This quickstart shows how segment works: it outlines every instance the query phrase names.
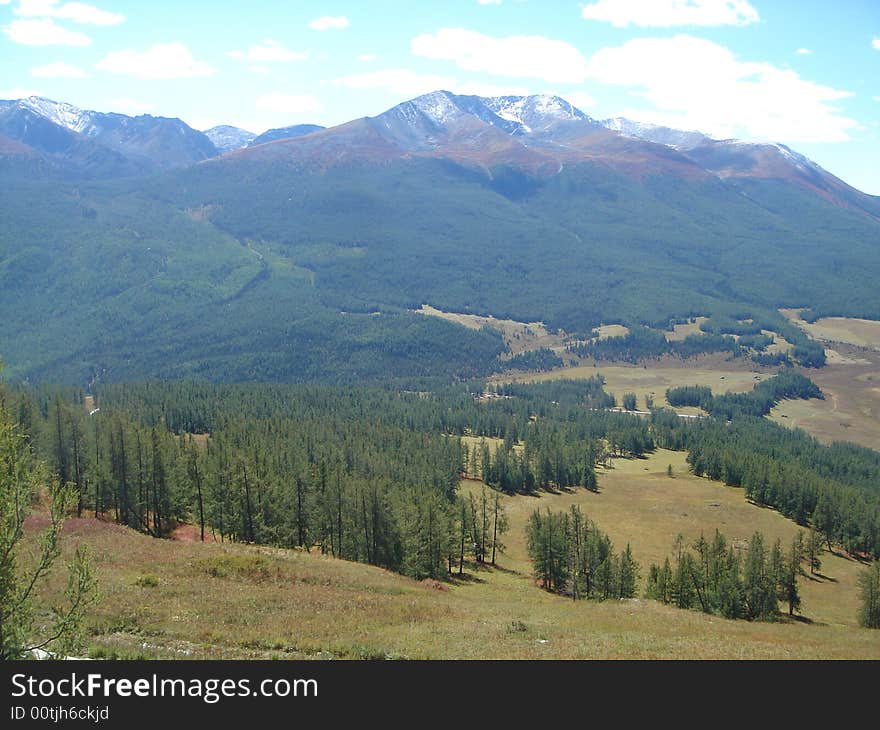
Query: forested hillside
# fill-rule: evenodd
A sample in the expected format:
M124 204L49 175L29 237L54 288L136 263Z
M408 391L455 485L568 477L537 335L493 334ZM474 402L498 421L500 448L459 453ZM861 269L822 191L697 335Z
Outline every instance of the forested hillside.
M880 275L874 200L821 173L853 199L823 196L794 179L717 175L665 146L621 137L585 118L552 123L533 142L458 110L458 127L406 127L400 105L386 114L392 136L386 139L373 119L242 149L201 163L145 176L73 181L56 178L52 161L15 142L0 159L0 285L4 316L0 329L0 350L10 377L85 383L147 377L205 377L214 380L338 381L485 375L505 367L501 338L410 313L425 303L447 312L482 314L562 328L576 340L587 338L595 325L611 323L651 327L646 338L587 347L581 355L639 357L735 350L724 335L760 335L763 328L782 334L795 348L790 356L752 352L764 364L823 365L824 353L778 313L778 307L805 307L807 319L830 314L880 319L874 283ZM661 336L671 323L706 315L704 336L671 346ZM500 146L470 156L458 135L472 133L475 124ZM418 135L435 128L440 141L428 149Z
M880 556L880 455L869 449L840 445L825 447L806 435L749 415L769 399L816 397L816 387L802 376L781 376L762 383L721 418L683 419L660 409L647 418L610 411L613 400L603 391L601 378L504 387L488 401L464 385L423 392L399 392L391 389L272 385L213 385L191 382L102 386L87 411L78 389L18 389L5 392L4 405L62 480L76 484L79 514L102 516L158 537L168 536L182 523L193 524L216 539L310 549L389 568L412 576L442 578L467 556L485 561L499 536L497 503L485 490L479 498L459 492L459 479L476 478L502 493L535 493L541 490L597 489L596 467L612 455L638 457L661 447L686 451L695 473L742 488L755 503L772 506L801 525L813 525L829 545L840 545L853 554Z

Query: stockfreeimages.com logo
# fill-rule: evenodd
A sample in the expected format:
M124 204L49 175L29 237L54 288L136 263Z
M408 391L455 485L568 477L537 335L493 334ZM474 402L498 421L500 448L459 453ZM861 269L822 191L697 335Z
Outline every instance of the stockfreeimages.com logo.
M133 679L106 677L96 672L81 676L73 671L68 678L37 678L24 673L14 674L12 678L12 698L53 699L101 698L158 697L199 698L211 705L223 698L317 697L318 684L316 679L297 679L273 678L254 681L248 678L232 679L168 678L155 675Z

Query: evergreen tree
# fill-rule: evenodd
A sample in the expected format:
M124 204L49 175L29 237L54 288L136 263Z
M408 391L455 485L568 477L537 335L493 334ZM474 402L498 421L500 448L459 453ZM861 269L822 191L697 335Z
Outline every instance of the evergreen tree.
M822 536L814 526L811 526L806 542L806 555L809 565L811 575L821 569Z
M801 607L802 601L798 587L798 577L801 572L801 562L804 556L803 535L799 532L797 536L793 541L784 563L780 587L781 600L787 601L789 617L793 615Z
M880 561L876 561L861 573L858 580L861 603L858 616L860 626L865 628L880 629Z
M618 598L632 598L636 596L636 587L639 569L637 564L633 557L631 547L628 542L625 549L619 556L618 579Z
M744 563L744 602L746 617L750 619L768 619L778 614L776 567L772 565L765 549L763 536L757 532L751 537Z
M70 565L66 607L53 608L53 619L49 626L36 626L33 602L33 589L45 578L60 555L61 527L68 507L75 502L76 494L70 484L59 483L57 478L50 479L44 466L34 460L27 441L19 430L12 425L4 408L0 406L0 660L21 659L32 649L46 649L63 654L76 649L84 612L96 595L88 554L81 548L77 549ZM20 557L24 522L32 506L41 496L48 500L49 523L42 534L34 561L21 562Z

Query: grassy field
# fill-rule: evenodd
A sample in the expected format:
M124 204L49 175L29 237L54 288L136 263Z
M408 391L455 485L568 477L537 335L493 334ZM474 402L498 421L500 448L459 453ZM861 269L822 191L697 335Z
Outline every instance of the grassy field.
M688 542L693 542L702 532L710 539L716 527L737 545L744 548L756 529L771 541L780 538L786 548L800 528L773 510L761 508L747 502L741 490L689 474L684 452L658 451L645 459L613 459L611 469L601 472L599 493L581 490L529 497L515 496L505 498L511 529L505 557L511 567L525 573L529 568L525 542L525 524L529 514L536 508L558 511L577 504L608 533L619 549L629 542L646 575L650 562L660 562L672 553L675 537L681 533ZM856 561L826 552L823 556L821 575L803 581L804 614L817 623L855 627L858 602L856 580L862 565ZM667 468L672 465L673 477L667 476ZM471 481L466 488L475 489Z
M419 313L440 318L477 330L487 326L499 330L512 356L531 350L549 348L560 353L564 352L566 337L564 332L549 332L541 322L527 323L481 315L445 312L424 303L419 310L413 310Z
M748 367L749 363L729 362L718 356L705 356L684 362L666 358L659 363L646 366L615 364L583 365L561 368L538 374L532 373L515 378L521 382L538 382L566 378L588 378L600 374L605 378L605 390L614 395L619 405L625 393L636 393L638 407L643 409L647 395L653 398L655 406L669 406L664 395L668 388L684 385L708 385L715 393L749 391L760 381L769 377L772 373L753 371ZM700 409L690 408L676 408L681 413L697 413ZM496 381L501 382L508 378L499 375Z
M876 321L855 318L835 317L822 318L813 323L806 322L800 318L800 310L780 310L788 318L807 332L812 338L833 343L843 343L871 349L880 350L880 322Z
M88 519L69 521L65 553L81 542L92 547L102 596L89 621L91 655L174 658L231 657L330 658L880 658L880 633L855 628L857 562L825 554L821 580L803 581L804 613L813 623L783 621L771 624L730 621L640 600L578 603L540 591L532 579L525 551L523 522L536 506L560 509L577 502L622 547L629 540L645 574L649 563L668 554L679 531L689 539L718 526L731 538L745 541L755 529L789 540L797 528L776 513L746 503L741 492L686 474L683 454L661 451L646 460L619 460L599 477L601 491L504 498L512 526L497 568L467 565L465 577L448 583L418 582L376 568L303 552L245 546L156 540L121 527ZM57 570L40 598L45 606L64 589L64 576ZM463 489L479 488L476 482L463 482ZM674 478L666 476L667 464L673 464Z
M875 449L880 448L880 322L842 318L824 318L811 325L800 319L798 310L780 310L792 321L825 345L828 364L821 369L802 371L817 383L825 395L825 400L795 401L784 401L774 408L770 417L777 422L788 426L802 428L824 442L850 441Z
M825 395L825 400L793 401L784 401L774 408L770 416L775 421L789 426L802 428L825 443L836 441L851 441L875 449L880 448L880 355L863 350L858 351L842 344L841 351L847 356L853 358L861 353L861 363L832 363L819 370L804 373L817 383Z
M696 317L694 323L678 324L674 325L673 331L665 333L667 341L681 341L690 335L697 335L701 334L700 325L710 318L702 316Z

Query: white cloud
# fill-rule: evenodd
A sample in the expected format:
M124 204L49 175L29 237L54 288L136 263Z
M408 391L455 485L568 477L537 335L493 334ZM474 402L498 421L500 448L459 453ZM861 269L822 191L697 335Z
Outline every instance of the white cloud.
M560 96L585 113L589 113L589 110L597 104L594 98L585 92L575 91L576 92L561 93Z
M812 55L813 51L807 48L806 48L801 47L796 50L796 54L801 55Z
M131 76L147 80L210 76L216 71L205 62L196 60L185 45L178 42L163 44L157 44L142 52L129 49L109 53L95 67L114 74Z
M872 47L876 50L880 50L880 38L874 38L872 41Z
M501 76L529 78L537 78L551 83L582 82L586 75L586 61L579 51L568 43L539 36L511 36L500 38L490 37L477 32L459 28L442 28L434 34L419 35L411 41L411 50L414 55L435 59L452 60L463 70L484 72Z
M624 115L673 127L698 130L720 137L742 136L788 142L833 142L849 140L849 131L860 127L856 120L844 116L833 104L853 94L803 79L792 70L778 68L769 63L739 61L727 48L703 39L681 35L671 38L633 39L620 46L600 49L590 60L588 72L591 77L605 84L631 87L633 95L642 97L654 106L650 111L625 110Z
M277 40L266 40L258 45L253 45L246 51L232 51L227 54L231 57L240 60L244 60L252 63L287 62L305 60L309 57L309 51L292 51L282 46Z
M83 78L87 75L84 69L64 62L56 62L31 69L31 75L38 78L66 78L70 79L77 78Z
M322 109L321 103L314 97L310 95L293 95L280 92L272 92L259 97L256 101L256 108L262 111L290 114L318 111Z
M484 96L528 95L528 89L518 86L502 86L473 81L461 82L453 77L418 73L410 69L398 68L345 76L335 79L331 83L336 86L359 90L381 89L401 96L412 97L439 90L445 90L456 94Z
M43 96L42 92L26 87L10 87L12 88L0 89L0 99L6 100L23 99L33 96Z
M348 18L345 16L338 16L334 17L330 16L324 16L311 21L308 25L309 28L320 31L324 31L334 29L344 29L350 25Z
M456 79L449 77L426 74L421 74L409 69L386 69L368 73L349 75L333 80L333 85L359 90L384 89L396 94L407 95L417 95L440 89L448 89L456 84Z
M608 22L617 27L626 27L630 25L645 27L668 27L684 25L710 26L733 25L744 25L761 20L757 11L747 0L597 0L591 4L582 7L582 17L586 19Z
M374 62L378 57L374 54L362 54L358 56L357 60L361 62Z
M93 6L77 2L70 2L59 5L57 0L19 0L19 4L13 11L15 15L23 17L53 18L71 20L75 23L107 26L120 24L125 20L125 16L100 9Z
M153 105L128 97L118 97L108 101L106 107L114 112L122 113L135 116L145 114L149 112L153 109Z
M448 90L454 93L462 95L473 95L485 97L512 96L526 96L530 93L528 88L519 86L501 86L476 82L467 82L463 83L454 83Z
M22 45L35 46L42 46L59 45L83 47L91 44L91 38L81 32L68 30L57 25L50 19L27 19L25 20L14 20L8 25L3 27L3 32L14 42Z
M498 5L502 4L503 0L478 0L479 5Z

